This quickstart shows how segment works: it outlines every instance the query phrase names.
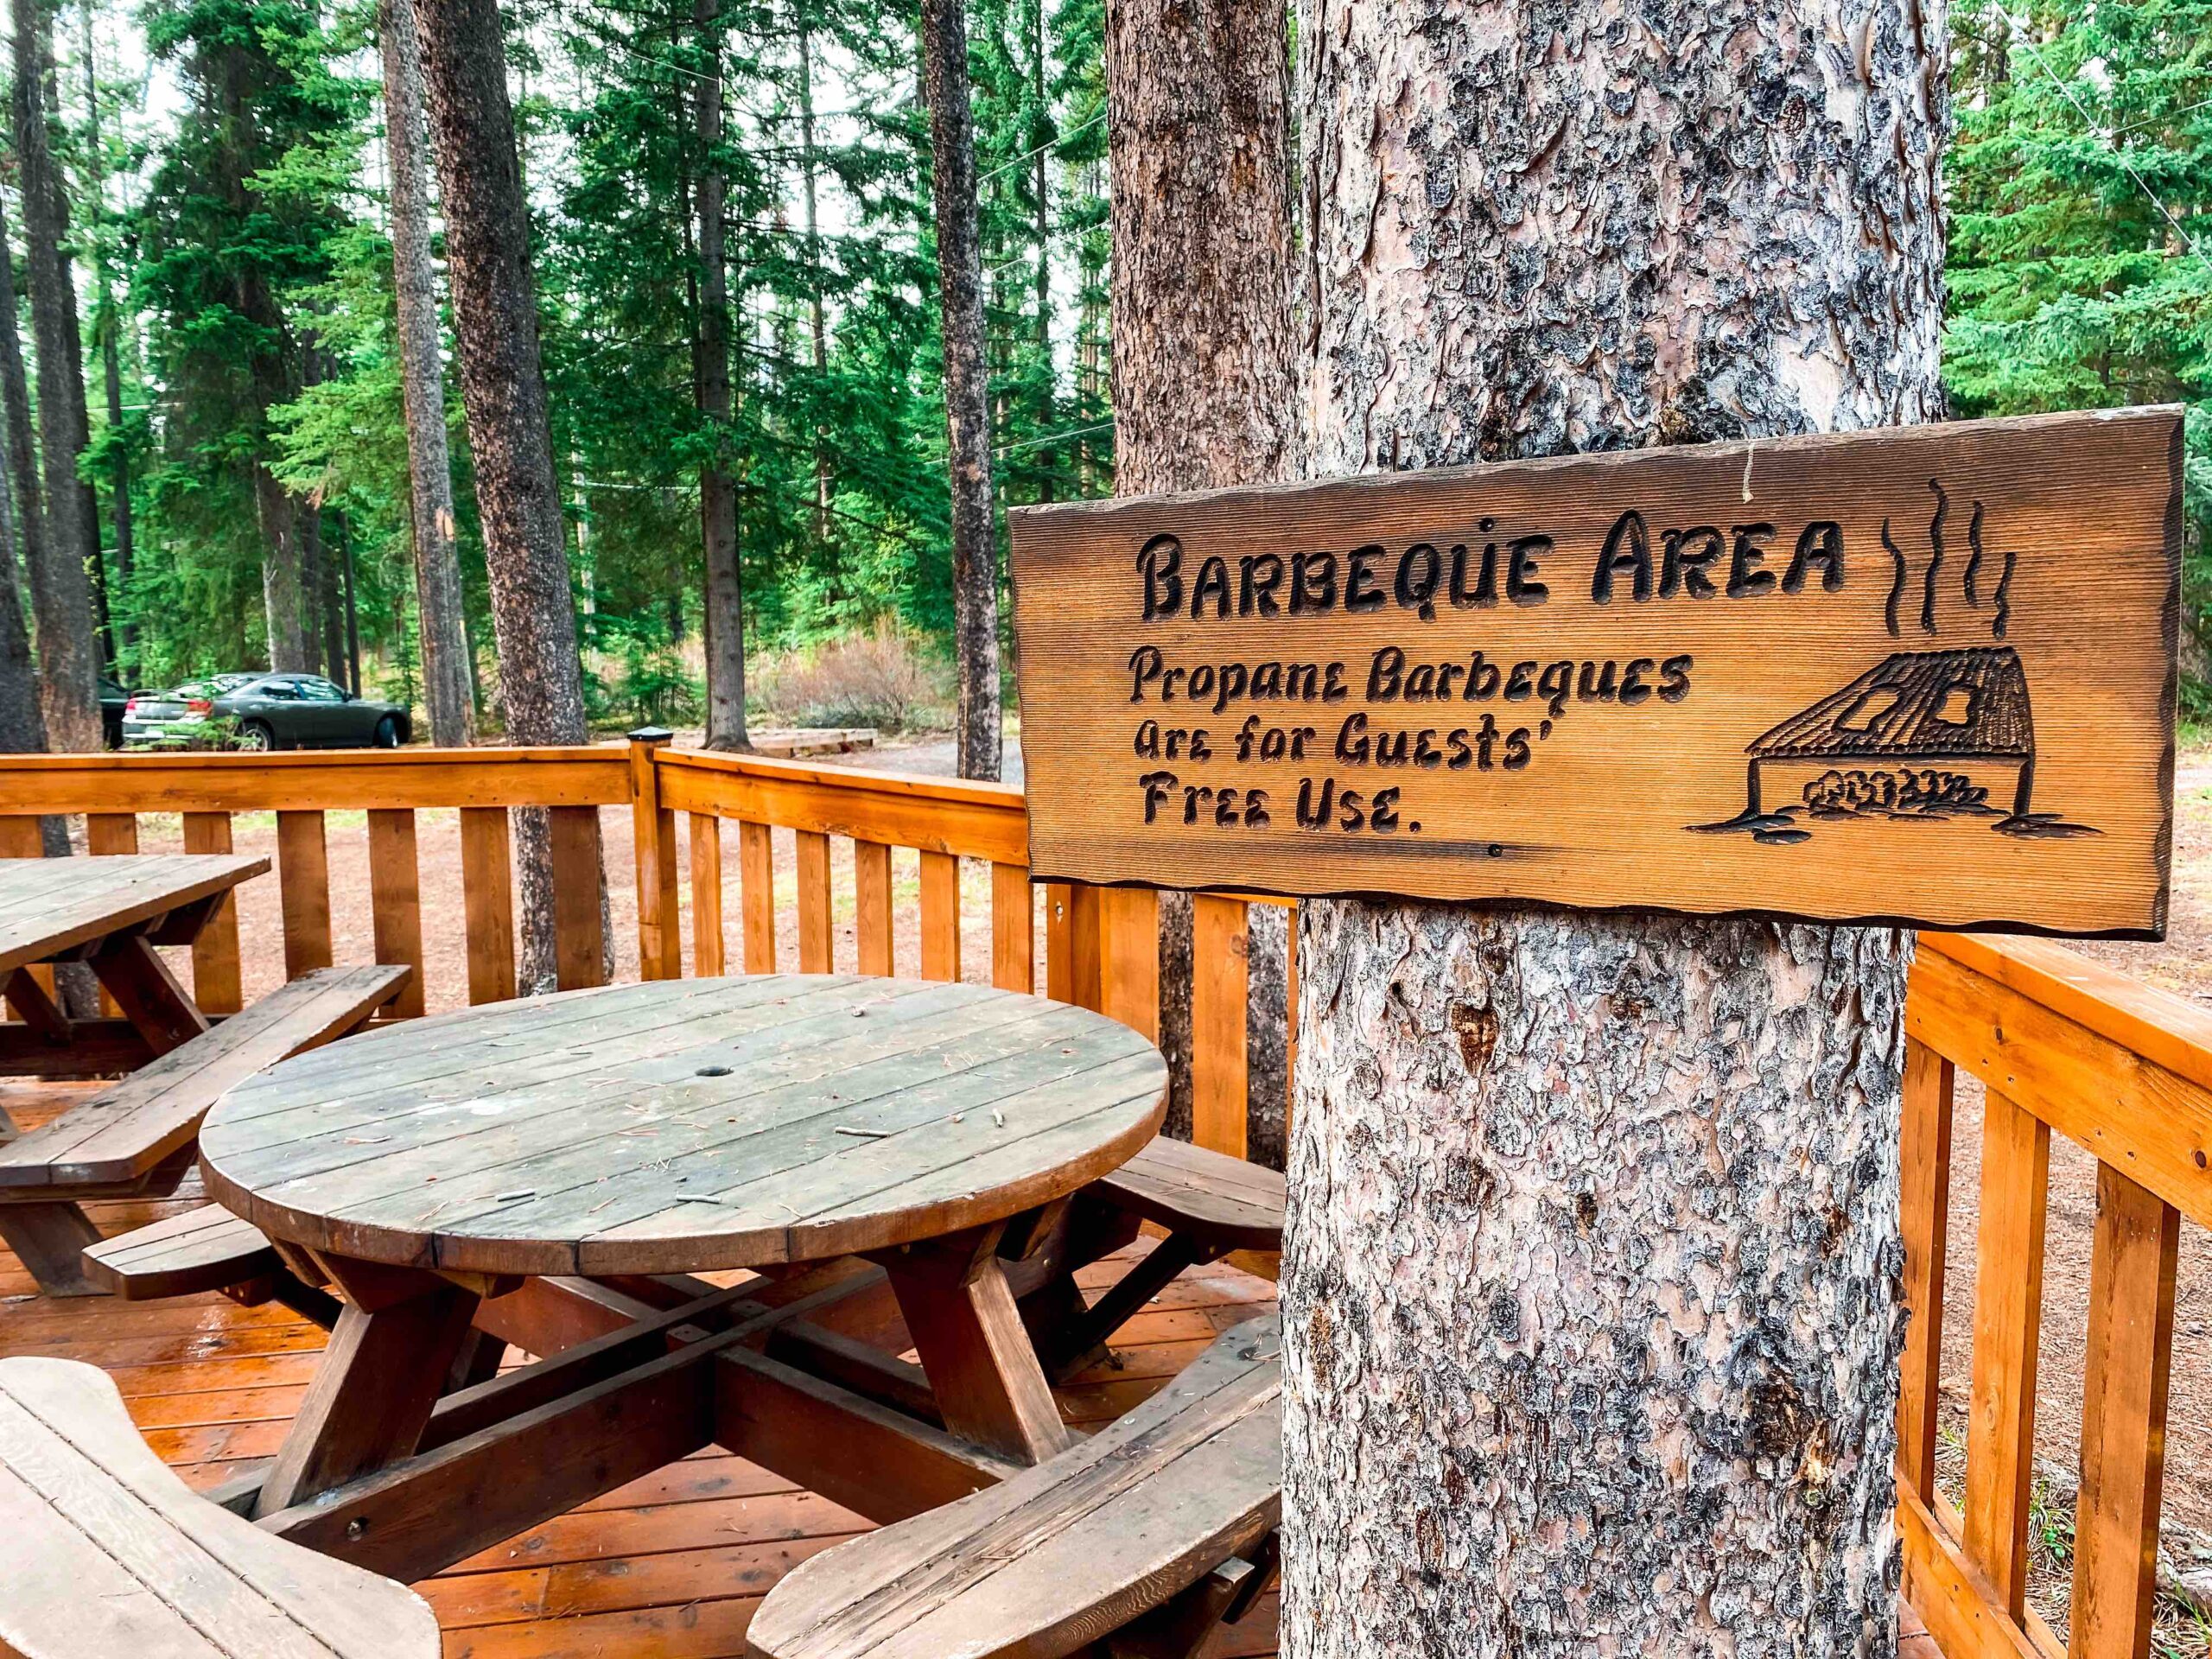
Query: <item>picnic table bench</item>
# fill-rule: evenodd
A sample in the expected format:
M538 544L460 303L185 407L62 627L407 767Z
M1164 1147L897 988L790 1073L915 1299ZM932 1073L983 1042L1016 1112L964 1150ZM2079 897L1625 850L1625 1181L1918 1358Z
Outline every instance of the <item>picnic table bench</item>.
M1158 1395L1084 1441L984 1491L861 1537L802 1562L770 1592L749 1626L749 1649L763 1659L1055 1659L1102 1644L1105 1655L1190 1659L1223 1618L1242 1616L1262 1586L1281 1502L1280 1322L1272 1315L1232 1328Z
M93 1366L48 1357L0 1359L0 1529L9 1540L6 1589L0 1596L0 1651L25 1659L228 1659L239 1655L315 1655L339 1659L435 1659L442 1640L431 1609L405 1587L273 1536L188 1489L144 1444L113 1382Z
M141 1069L41 1128L0 1145L0 1232L49 1296L98 1294L105 1287L79 1259L83 1250L99 1243L99 1233L80 1207L81 1200L171 1192L191 1166L200 1123L221 1094L259 1070L353 1031L399 992L412 971L403 965L317 969L278 988L217 1026L207 1027Z

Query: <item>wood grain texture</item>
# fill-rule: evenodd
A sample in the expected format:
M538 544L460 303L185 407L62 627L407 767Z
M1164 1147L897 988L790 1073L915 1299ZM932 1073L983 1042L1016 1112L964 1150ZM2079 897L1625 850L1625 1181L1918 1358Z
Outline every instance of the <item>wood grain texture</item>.
M410 810L375 809L367 813L374 953L378 963L405 965L413 970L391 1007L394 1017L417 1018L424 1014L423 959L419 872L415 814Z
M1000 988L1027 993L1034 988L1035 932L1034 928L1034 898L1026 868L995 863L992 867L992 983Z
M192 947L194 996L201 1009L211 1015L234 1013L243 1007L238 925L235 897L230 897L212 914ZM224 812L188 812L182 815L182 846L187 854L231 854L233 847L230 814Z
M1902 1298L1908 1317L1898 1406L1898 1460L1900 1478L1924 1500L1932 1500L1935 1491L1951 1154L1954 1070L1952 1063L1909 1036L1903 1082L1900 1193L1901 1231L1905 1254Z
M1199 893L1192 901L1192 1140L1197 1145L1239 1160L1246 1157L1249 1110L1246 1030L1249 1014L1247 904L1240 899Z
M930 980L957 980L961 972L959 860L953 855L925 850L919 856L919 924L922 976Z
M804 830L797 832L797 892L800 971L809 973L834 972L830 838L826 834Z
M868 975L889 976L894 972L894 939L890 849L886 843L868 840L853 842L855 887L855 931L859 972Z
M1287 1208L1287 1186L1284 1174L1196 1145L1160 1136L1128 1161L1101 1180L1095 1191L1109 1202L1172 1231L1189 1231L1225 1249L1280 1250Z
M146 925L221 893L270 868L263 857L157 855L86 860L0 859L0 979L19 966L67 957L98 940Z
M438 1627L428 1606L404 1587L272 1537L191 1491L152 1453L134 1427L114 1383L93 1367L62 1360L20 1357L0 1362L0 1521L10 1539L9 1594L0 1599L0 1648L29 1659L429 1659L441 1651Z
M223 1287L284 1269L273 1248L259 1230L216 1205L208 1204L105 1240L86 1251L87 1275L125 1300L156 1299Z
M604 982L606 976L605 940L601 892L602 884L601 840L596 807L563 806L552 808L548 814L555 889L557 988L562 990L594 987Z
M995 1226L886 1253L878 1257L891 1281L946 1428L960 1438L1024 1464L1038 1464L1065 1448L1069 1441L995 1251L1000 1229Z
M2177 1212L2110 1166L2100 1166L2087 1346L2073 1592L2069 1607L2069 1652L2078 1659L2151 1652L2180 1218Z
M1160 994L1159 903L1156 892L1138 888L1111 888L1098 891L1099 1011L1117 1019L1151 1039L1158 1036Z
M275 1237L372 1261L495 1273L655 1273L822 1259L988 1224L1064 1196L1121 1165L1152 1137L1163 1108L1164 1064L1148 1043L1089 1012L980 987L851 976L758 977L631 985L448 1015L371 1033L271 1070L230 1093L202 1127L200 1146L211 1195Z
M1012 512L1033 868L1046 878L1190 887L1740 912L2154 937L2164 931L2171 827L2180 416L2166 408L1649 450Z
M509 815L505 807L471 807L460 812L464 908L470 1003L475 1005L512 998L517 987L514 903Z
M324 969L287 983L246 1010L165 1053L119 1083L83 1101L46 1125L0 1147L0 1198L129 1182L147 1173L190 1141L206 1112L226 1090L268 1066L346 1033L402 991L411 970L395 966Z
M278 865L282 902L285 969L288 980L334 963L325 815L320 810L283 810L277 814Z
M236 753L9 755L0 766L0 798L25 813L305 810L486 806L627 804L632 798L626 755L620 748L550 746L508 748Z
M722 898L721 819L709 813L688 813L690 881L691 895L694 972L698 977L718 977L727 970Z
M769 824L745 819L740 823L741 896L744 971L751 975L774 972L776 957L773 843Z
M817 1556L793 1571L765 1601L748 1633L754 1651L771 1659L917 1659L957 1653L966 1659L1074 1653L1159 1605L1240 1550L1254 1548L1279 1516L1281 1445L1276 1404L1281 1389L1274 1319L1247 1323L1220 1338L1166 1389L1084 1442L992 1488Z
M2024 1609L2049 1169L2049 1127L1993 1089L1986 1094L1963 1533L1964 1551L1995 1586L2000 1605L2017 1621Z

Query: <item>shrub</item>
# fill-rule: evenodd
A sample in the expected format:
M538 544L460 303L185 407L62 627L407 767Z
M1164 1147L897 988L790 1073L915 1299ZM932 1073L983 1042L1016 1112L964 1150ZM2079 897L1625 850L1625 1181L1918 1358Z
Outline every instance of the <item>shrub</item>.
M755 669L755 701L764 711L796 725L816 727L870 727L887 732L933 728L946 722L951 693L949 669L919 638L886 616L872 630L766 660Z

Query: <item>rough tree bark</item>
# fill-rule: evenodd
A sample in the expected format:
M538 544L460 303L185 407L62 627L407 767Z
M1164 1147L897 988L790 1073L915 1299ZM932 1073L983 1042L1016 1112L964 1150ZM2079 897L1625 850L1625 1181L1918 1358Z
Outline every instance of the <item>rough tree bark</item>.
M104 747L97 688L99 664L91 574L100 552L89 489L78 477L77 462L87 442L85 391L78 368L77 315L67 251L67 207L49 142L51 20L39 0L11 0L16 76L11 111L19 166L38 387L37 411L43 469L44 531L29 575L48 736L55 749L90 753Z
M124 599L124 619L113 627L118 651L118 678L127 680L119 656L131 649L134 632L128 619L129 597L135 558L129 451L119 441L114 441L110 465L111 524L113 528L115 575ZM119 440L124 418L120 364L121 321L114 297L112 276L103 244L94 241L95 332L100 349L108 430ZM82 0L79 13L83 45L92 207L97 219L105 220L106 156L100 120L93 0Z
M1898 1094L1909 939L1895 931L1337 902L1302 908L1300 1044L1282 1296L1286 1330L1285 1652L1294 1659L1422 1655L1894 1655ZM1935 165L1946 122L1941 10L1851 0L1675 0L1629 13L1484 0L1301 0L1298 29L1313 340L1304 391L1308 467L1317 475L1923 420L1936 415L1942 241Z
M694 0L693 18L707 72L694 80L694 113L700 156L696 195L700 276L696 372L698 407L718 433L716 455L700 467L701 508L705 594L708 702L706 747L741 752L751 748L747 726L743 596L735 482L720 444L726 442L732 410L729 311L726 257L725 186L721 161L722 79L718 0Z
M37 454L19 327L20 309L14 281L12 252L8 241L4 207L0 206L0 410L4 416L8 468L24 569L36 572L44 562L44 518ZM43 713L40 713L40 749L45 747Z
M1001 773L1002 741L998 627L998 571L993 504L990 416L966 28L962 0L922 0L920 34L924 96L930 116L933 200L938 243L949 450L957 693L957 742L958 772L963 778L996 779Z
M426 159L428 142L422 60L411 0L382 0L378 11L398 334L409 456L411 515L424 698L434 744L442 747L466 747L474 741L474 703L464 626L464 600L457 556L437 302L430 246Z
M518 744L567 744L588 741L569 569L552 454L528 239L528 223L506 80L502 24L496 0L415 0L447 238L461 380L486 552L508 738ZM556 979L554 898L549 822L541 809L516 812L518 884L522 899L523 982L533 991L550 988Z
M1295 471L1291 236L1285 90L1287 35L1281 8L1246 0L1192 6L1180 0L1112 0L1105 33L1112 221L1111 331L1117 493L1133 494L1277 480ZM1274 906L1250 907L1249 1151L1280 1150L1287 1085L1281 1057L1285 1035L1285 912ZM1171 1064L1171 1128L1187 1135L1190 1120L1191 905L1187 893L1161 893L1160 1039Z
M38 680L22 605L22 589L12 530L14 516L7 499L8 489L0 486L0 753L41 753L47 747L45 726L38 695Z
M804 229L807 248L811 364L819 386L826 372L827 361L825 309L822 289L822 249L818 231L817 167L810 32L802 24L798 37L798 95L801 143ZM817 423L814 445L815 531L817 543L828 543L832 491L829 455Z

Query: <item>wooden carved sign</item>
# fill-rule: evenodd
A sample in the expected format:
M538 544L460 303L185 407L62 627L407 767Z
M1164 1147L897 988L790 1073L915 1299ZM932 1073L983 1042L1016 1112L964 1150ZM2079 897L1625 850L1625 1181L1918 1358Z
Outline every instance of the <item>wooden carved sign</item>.
M1726 444L1015 511L1012 515L1032 871L1038 878L1192 888L1778 915L2098 935L2161 936L2170 853L2181 482L2179 411L2164 408Z

